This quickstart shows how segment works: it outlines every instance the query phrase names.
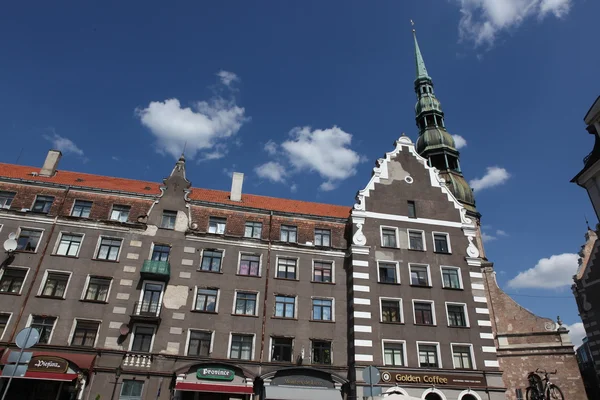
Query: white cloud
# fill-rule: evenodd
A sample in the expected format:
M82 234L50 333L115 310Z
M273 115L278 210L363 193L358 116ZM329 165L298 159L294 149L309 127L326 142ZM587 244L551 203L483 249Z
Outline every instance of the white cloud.
M221 70L216 75L220 78L222 83L226 86L230 86L232 82L236 82L241 80L240 79L235 73L227 71Z
M159 101L153 101L145 108L138 108L135 112L141 123L149 129L156 139L156 148L159 153L167 153L178 159L185 146L186 157L193 158L200 152L200 160L208 160L222 158L227 152L226 141L237 133L243 124L249 120L245 115L245 109L237 105L233 99L229 100L217 96L207 101L199 101L194 103L189 107L182 107L179 100L175 98ZM222 78L224 84L226 78Z
M119 161L119 158L116 156L112 156L112 160L117 161Z
M60 151L64 154L69 154L69 153L84 157L84 153L82 149L77 146L73 141L65 137L58 135L54 131L52 135L43 134L43 137L52 143L53 148Z
M461 39L471 41L477 46L484 44L492 45L500 32L517 28L524 21L532 17L541 19L550 14L561 19L569 13L573 0L455 0L459 5L462 16L459 25L459 34Z
M564 253L559 255L553 255L549 258L541 258L534 267L520 273L508 282L508 286L514 288L535 288L554 289L572 285L572 276L577 272L579 255L572 253Z
M467 141L462 136L458 135L452 135L453 138L455 142L456 149L459 149L467 146Z
M285 178L287 174L285 167L281 163L271 161L256 167L255 169L254 169L257 175L262 178L267 179L273 182L277 182L281 183L285 182Z
M481 178L474 179L469 182L470 185L475 191L493 187L503 184L510 178L510 174L508 173L506 169L495 166L493 167L488 167L486 170L486 174Z
M569 336L575 347L579 347L582 343L583 338L586 336L586 332L584 326L582 322L577 322L570 325L564 325L569 331Z
M294 183L290 186L290 190L292 193L296 193L298 189L298 185Z
M269 155L273 155L277 154L277 145L274 141L270 140L264 145L264 149Z
M503 230L498 229L497 231L496 229L496 235L499 236L503 236L505 237L509 235Z
M481 233L483 242L488 242L493 241L497 239L497 237L490 234L488 234L484 232Z

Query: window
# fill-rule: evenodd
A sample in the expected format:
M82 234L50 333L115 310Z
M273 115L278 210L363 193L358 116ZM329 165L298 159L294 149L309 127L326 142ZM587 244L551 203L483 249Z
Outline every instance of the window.
M118 257L122 241L122 239L109 238L101 237L100 240L100 245L98 250L97 259L101 260L116 261Z
M33 316L32 321L30 327L37 329L40 336L38 343L44 344L48 344L50 340L54 326L56 321L56 317L38 316Z
M77 256L83 239L83 235L69 234L62 234L60 240L56 253L57 255L68 256Z
M272 356L271 361L275 361L292 362L292 356L293 338L272 338Z
M173 211L163 210L162 218L160 227L166 229L174 229L177 215L177 212Z
M422 231L409 230L408 232L409 238L409 249L413 250L417 250L424 251L425 249L424 243L424 239L423 237L424 235Z
M275 316L283 318L294 318L295 314L295 302L296 298L289 296L275 296Z
M119 400L141 400L142 398L143 385L144 385L143 381L137 380L123 380L121 391L120 393Z
M381 322L393 322L398 323L403 322L401 304L401 300L397 299L381 299Z
M332 273L333 266L332 262L322 261L314 261L313 272L313 282L324 282L331 283L333 278Z
M111 278L90 277L88 285L85 293L84 300L104 302L108 301L108 295L111 282Z
M209 219L209 227L208 231L209 233L220 234L225 234L226 219L223 218L211 217Z
M428 325L435 325L435 322L433 312L433 304L429 302L414 302L414 310L415 324Z
M150 352L151 348L152 341L154 333L154 328L146 326L136 326L134 330L133 341L131 351L138 352Z
M383 342L384 354L384 365L395 366L404 366L404 342Z
M237 292L236 297L234 313L238 315L256 315L257 293L243 292Z
M85 218L89 218L92 205L92 201L76 200L74 204L71 212L71 216Z
M45 297L64 298L65 294L70 275L63 273L48 272L43 289L39 295Z
M452 350L454 366L455 369L473 369L473 366L471 354L471 345L457 345L451 344Z
M332 362L331 357L331 341L322 341L312 340L312 364L324 364L331 365Z
M0 279L0 293L20 293L27 273L26 269L15 268L5 267L1 278Z
M420 286L430 286L429 281L429 267L426 265L409 265L411 280L411 285Z
M122 222L127 222L128 220L129 215L131 207L130 206L120 205L113 205L112 212L111 210L110 220Z
M187 356L203 356L208 357L210 352L212 334L210 332L198 331L190 331L189 343Z
M462 288L460 276L460 272L459 268L445 267L441 267L442 275L442 279L443 287L446 288L458 289Z
M397 264L393 263L380 262L378 263L379 281L381 283L399 283L399 277L397 273Z
M218 289L198 289L197 291L195 309L197 311L216 312L216 305L217 301Z
M76 325L71 344L73 346L77 346L94 347L98 330L100 324L99 322L91 321L76 320Z
M280 258L278 259L277 274L277 278L288 279L297 279L296 271L297 271L297 259Z
M315 320L328 321L332 321L333 315L332 317L333 300L329 299L312 299L312 319Z
M43 231L28 229L21 229L17 241L17 250L35 252L37 249Z
M10 318L10 314L0 314L0 339L2 339Z
M145 282L143 287L142 294L142 300L136 304L134 312L138 315L153 317L158 317L160 314L162 306L162 298L164 287L162 283Z
M440 253L450 253L448 234L444 233L435 233L433 234L434 244L434 251Z
M248 254L241 254L240 259L239 269L238 273L241 275L254 276L259 276L260 256Z
M151 260L156 261L168 261L171 247L168 245L154 244L152 253Z
M280 232L280 240L284 242L296 243L297 241L297 226L281 225Z
M32 209L33 212L42 213L46 214L49 212L54 200L54 196L37 196Z
M434 368L440 368L438 357L437 346L436 344L427 344L417 343L419 355L419 367Z
M246 222L244 236L247 238L253 238L260 239L262 234L262 223L258 222Z
M253 335L233 334L231 340L230 358L233 359L251 360L252 356L253 339Z
M381 228L382 242L382 247L391 247L396 248L397 246L396 229L394 228Z
M466 327L468 326L467 322L465 309L465 305L461 304L447 304L448 321L448 325L454 327Z
M331 235L331 231L326 229L315 229L315 245L317 246L330 247Z
M417 218L416 212L416 208L415 201L407 201L408 213L408 217L411 218Z
M0 208L10 208L10 206L14 198L16 193L12 192L4 191L0 191Z
M209 249L203 251L202 261L200 269L203 271L220 272L221 268L221 263L223 255L223 252L218 250L207 250Z

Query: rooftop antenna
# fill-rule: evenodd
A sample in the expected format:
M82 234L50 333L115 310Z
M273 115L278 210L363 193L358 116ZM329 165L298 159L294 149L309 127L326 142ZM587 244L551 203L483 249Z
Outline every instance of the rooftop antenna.
M187 143L187 139L184 143L184 145L183 149L182 154L184 154L186 149Z
M584 213L585 223L586 221L587 230L591 230L590 225L589 227L589 222L586 215Z
M18 163L23 151L23 147L22 147L15 162L15 164L19 164Z

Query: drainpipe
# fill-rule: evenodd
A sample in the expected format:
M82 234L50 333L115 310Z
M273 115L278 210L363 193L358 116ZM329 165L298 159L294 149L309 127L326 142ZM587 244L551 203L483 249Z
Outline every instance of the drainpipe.
M267 255L266 279L265 284L265 289L263 299L263 309L262 324L261 341L260 362L261 374L262 372L262 366L263 358L265 341L266 319L266 311L267 304L268 288L270 273L271 246L272 244L272 227L273 211L270 211L269 222L268 248Z
M42 263L44 259L53 234L55 229L58 218L60 215L65 201L70 189L70 186L67 186L65 193L58 208L58 212L51 227L38 263L35 270L31 283L27 291L23 304L20 309L18 317L15 324L8 342L13 342L18 327L23 315L26 306L30 297Z

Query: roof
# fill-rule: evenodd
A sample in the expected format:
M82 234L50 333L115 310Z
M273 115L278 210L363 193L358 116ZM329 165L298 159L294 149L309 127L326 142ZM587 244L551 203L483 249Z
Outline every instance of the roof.
M121 178L60 170L52 177L33 176L32 172L38 173L40 168L10 164L0 163L0 177L63 185L68 185L74 188L78 187L145 195L160 195L160 183ZM272 197L247 194L242 194L242 202L233 201L229 200L229 192L225 191L197 188L191 188L190 200L212 203L287 213L346 219L350 214L352 207Z
M588 125L590 125L595 116L600 113L600 95L595 101L586 114L584 118L584 122Z

